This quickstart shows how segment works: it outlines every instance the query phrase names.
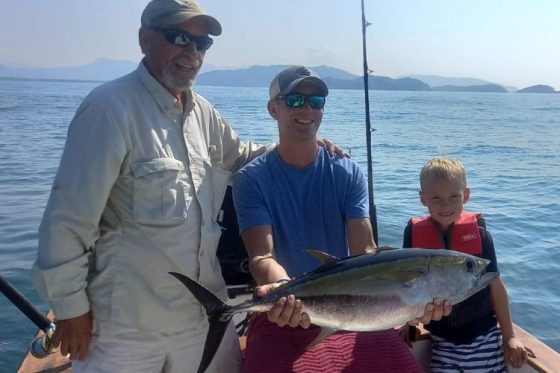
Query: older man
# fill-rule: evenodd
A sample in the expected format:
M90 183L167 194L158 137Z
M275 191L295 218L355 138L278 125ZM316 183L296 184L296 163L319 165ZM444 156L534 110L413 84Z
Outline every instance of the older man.
M33 281L40 293L49 300L58 320L54 343L61 343L61 351L72 359L74 372L194 372L199 363L207 330L206 318L199 304L169 272L174 271L188 274L225 299L225 286L216 257L216 250L221 231L216 221L230 174L267 149L242 142L211 104L192 90L194 80L212 43L211 35L221 35L220 22L208 15L194 0L152 0L142 13L139 41L144 57L135 72L95 88L83 101L70 125L64 151L40 228L38 257L33 269ZM241 360L235 330L231 326L209 372L236 372Z

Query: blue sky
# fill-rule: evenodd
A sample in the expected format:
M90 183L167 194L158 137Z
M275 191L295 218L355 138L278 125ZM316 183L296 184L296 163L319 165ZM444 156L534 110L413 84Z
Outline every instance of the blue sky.
M430 74L453 77L474 77L520 88L536 84L548 84L560 91L560 0L365 0L367 17L372 24L368 32L368 61L375 74L396 77L409 74ZM215 44L206 56L206 63L222 67L246 67L252 65L286 64L329 65L359 74L362 68L360 0L201 0L201 4L222 23L224 34L215 40ZM121 59L139 61L141 57L137 43L139 19L146 0L0 0L0 64L14 66L47 67L70 66L86 64L98 58Z

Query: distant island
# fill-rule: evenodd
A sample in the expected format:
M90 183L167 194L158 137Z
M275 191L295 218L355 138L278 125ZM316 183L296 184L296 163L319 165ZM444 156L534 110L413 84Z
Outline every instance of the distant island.
M454 84L430 85L420 78L425 76L395 78L371 75L368 79L369 88L373 90L440 91L455 92L506 93L510 91L524 93L556 93L553 87L542 85L538 85L518 90L514 87L508 87L495 83L473 78L450 78L435 76L426 76L427 81L442 83L449 82ZM215 86L263 87L267 87L273 76L288 65L271 65L269 66L253 66L243 69L215 70L200 74L197 80L197 84ZM322 65L310 67L320 75L331 89L363 89L363 77L352 74L340 69Z
M215 70L200 74L197 79L197 84L201 85L218 86L249 87L268 87L273 77L279 72L289 65L278 65L262 66L258 65L243 69L227 70ZM323 65L310 67L320 75L328 86L333 89L363 89L363 78L340 69ZM370 76L368 83L370 88L376 90L399 90L430 91L430 86L420 80L408 78L395 79L382 76Z
M431 90L434 91L442 91L455 92L459 91L466 92L508 92L505 88L499 85L495 84L483 84L485 85L461 86L451 86L451 85L432 87Z
M421 75L417 74L415 75L411 75L401 76L420 80L426 83L431 87L454 86L464 87L473 86L481 86L489 84L495 84L500 86L504 88L509 92L513 92L518 90L518 88L501 84L490 82L480 79L475 78L459 77L444 77L433 75Z
M368 77L369 88L373 90L418 91L473 92L488 92L503 93L507 92L530 93L560 93L550 86L546 85L536 85L518 90L514 88L495 83L473 78L458 78L429 75L413 75L394 78L384 76L372 75ZM31 68L0 66L0 79L23 79L64 81L68 80L79 81L108 81L133 71L138 64L130 61L99 59L89 64L72 67L48 68ZM197 84L213 86L267 87L274 76L288 65L253 66L239 69L219 69L210 65L203 68L197 79ZM331 89L355 89L362 90L364 85L363 77L337 68L322 65L312 67L325 81Z
M517 93L560 93L560 91L555 91L553 87L546 85L536 85L518 90Z

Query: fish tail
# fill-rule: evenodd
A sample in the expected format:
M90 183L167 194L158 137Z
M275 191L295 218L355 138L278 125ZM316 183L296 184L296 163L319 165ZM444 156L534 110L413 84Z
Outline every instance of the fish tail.
M198 373L203 373L209 366L218 349L233 314L226 312L232 308L200 284L186 276L175 272L168 273L176 278L188 288L195 297L205 308L208 316L209 324L209 328L205 344L201 361L198 369Z

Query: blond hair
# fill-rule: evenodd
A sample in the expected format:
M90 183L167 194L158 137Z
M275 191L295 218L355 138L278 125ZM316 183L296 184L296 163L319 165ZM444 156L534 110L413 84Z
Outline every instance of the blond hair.
M429 180L436 178L452 182L456 182L460 184L461 188L465 189L467 186L466 171L464 166L461 161L444 157L436 157L427 161L420 173L420 183L421 189L424 189Z

